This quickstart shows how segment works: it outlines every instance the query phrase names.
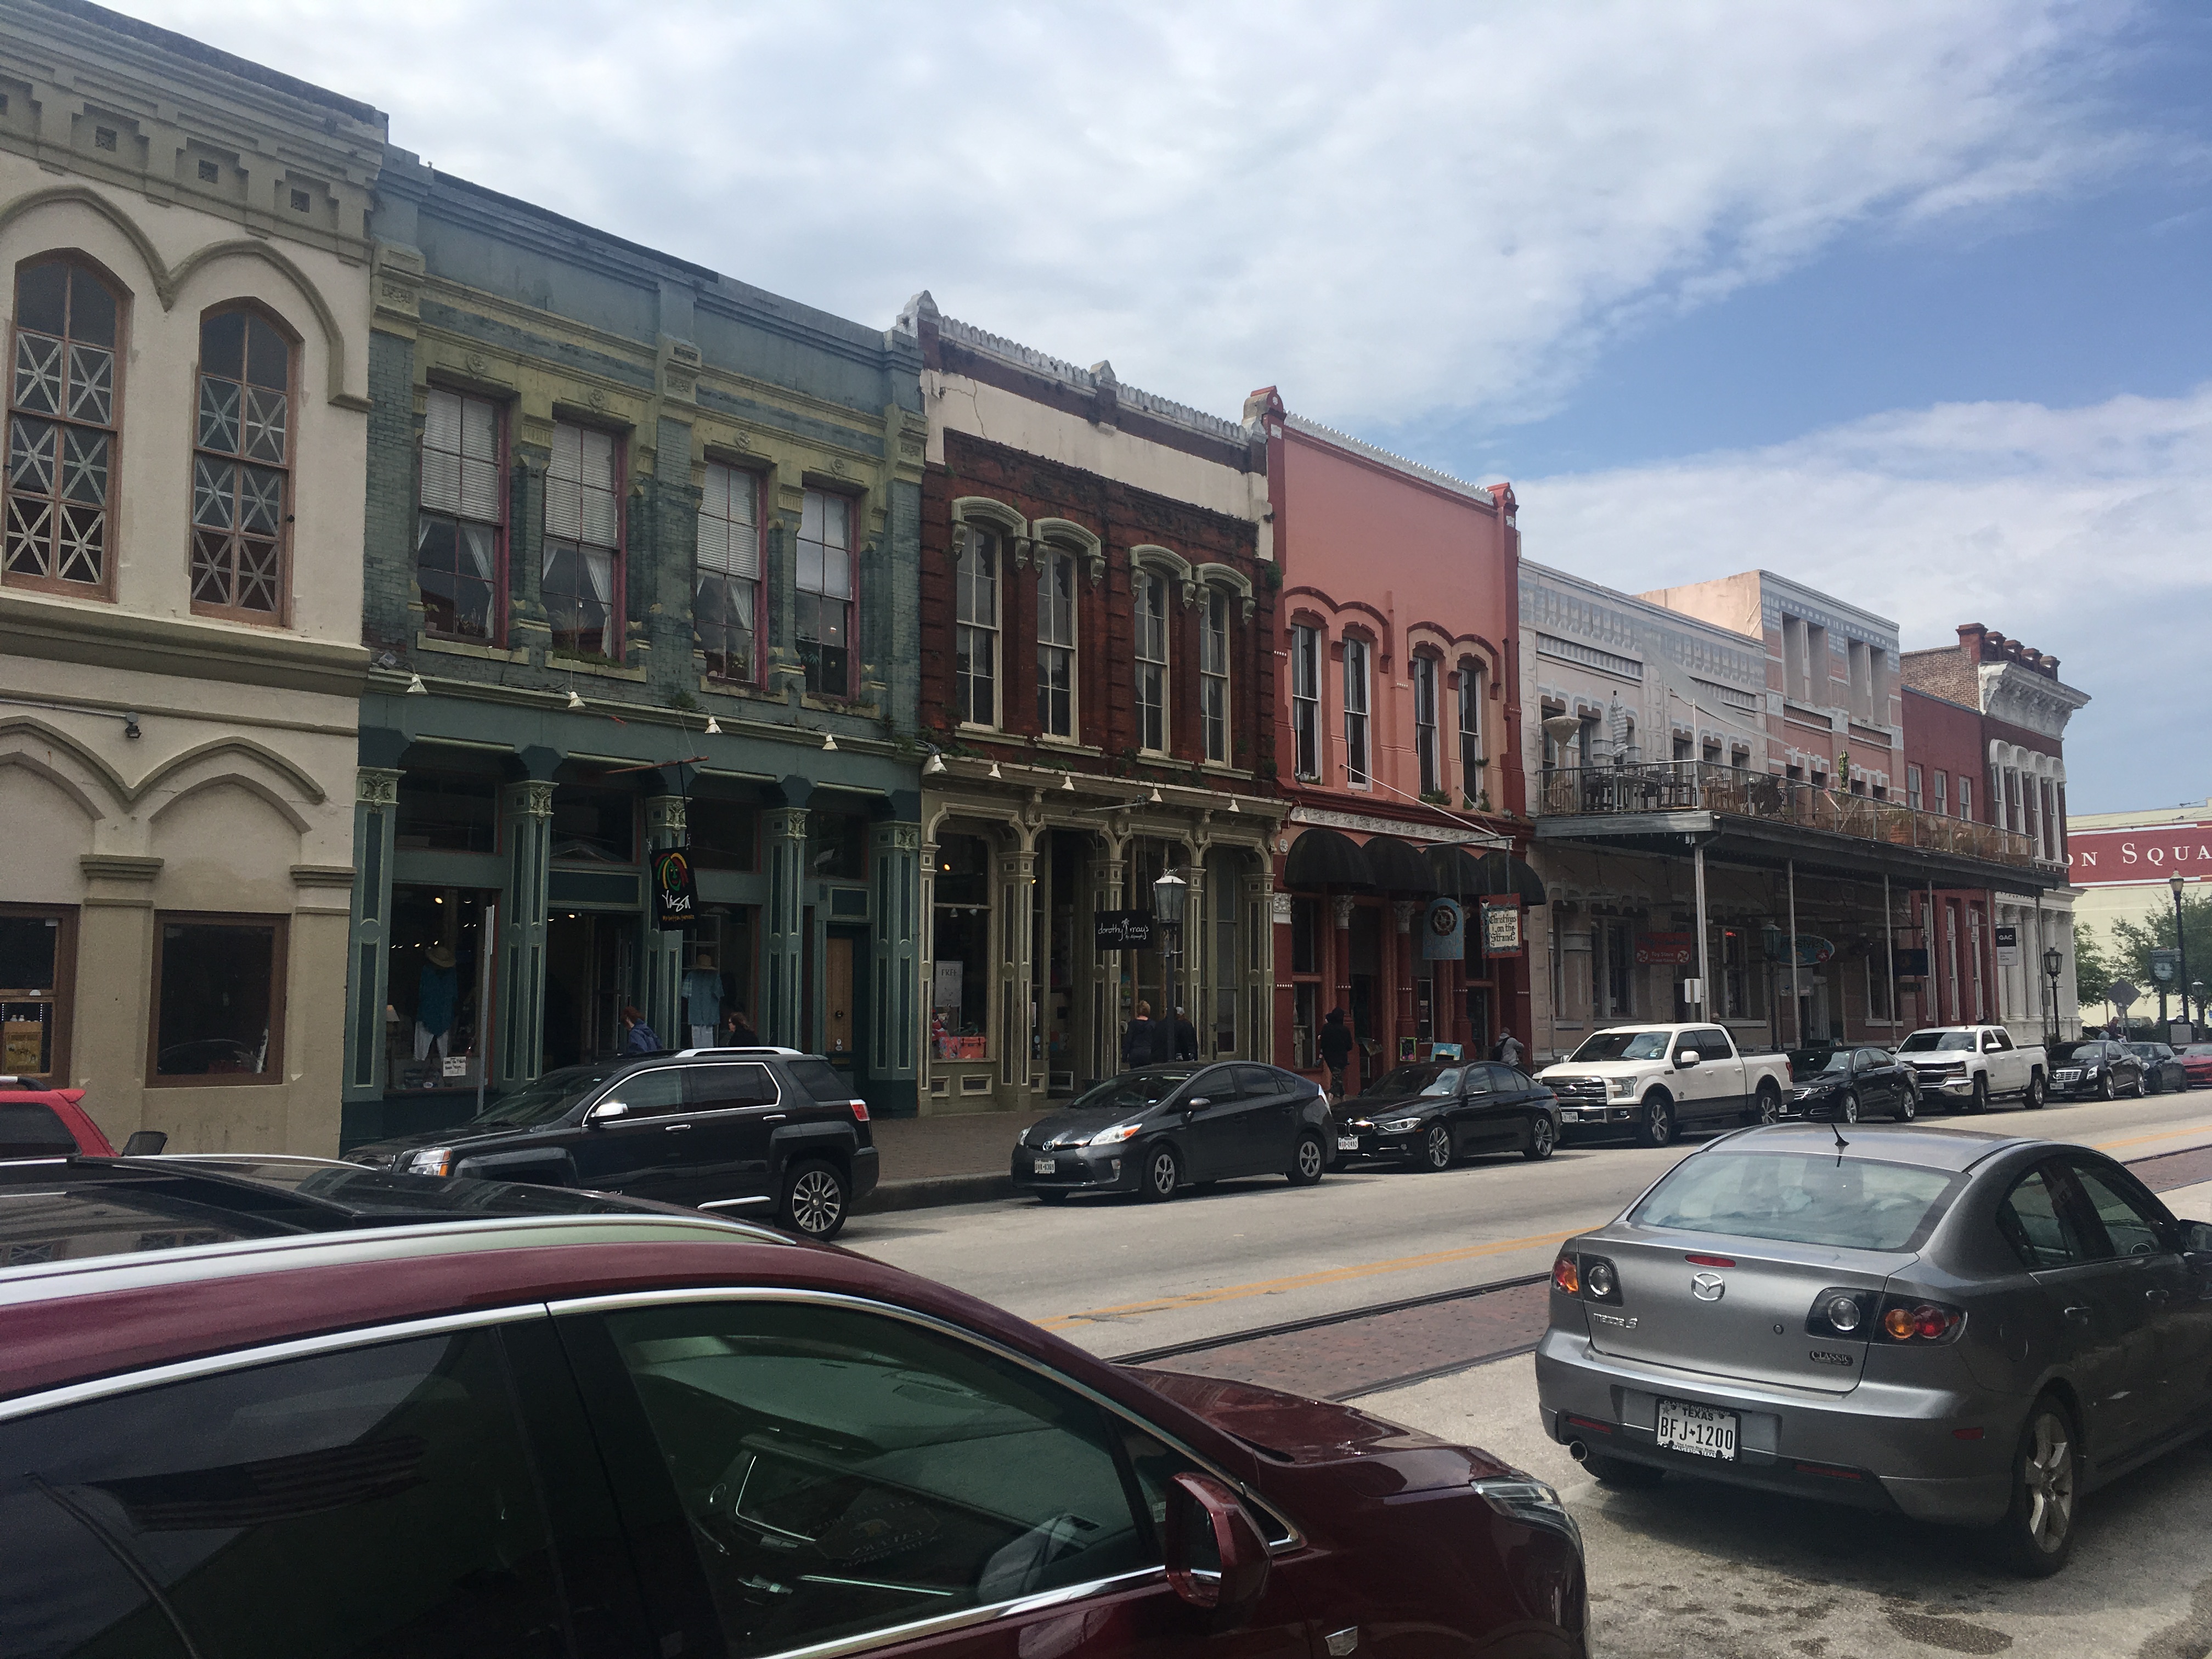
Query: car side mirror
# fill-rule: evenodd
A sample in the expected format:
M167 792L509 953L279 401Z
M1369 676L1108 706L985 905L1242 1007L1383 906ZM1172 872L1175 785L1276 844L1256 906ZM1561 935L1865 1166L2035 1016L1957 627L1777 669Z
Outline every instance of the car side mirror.
M1698 1051L1691 1050L1684 1050L1678 1054L1675 1062L1677 1068L1686 1068L1694 1066L1699 1063L1700 1056Z
M1181 1109L1187 1113L1208 1106L1212 1103L1210 1097L1200 1097L1188 1098L1182 1103Z
M629 1109L626 1104L619 1101L606 1101L592 1107L587 1114L585 1121L587 1125L599 1125L621 1120L628 1116Z
M2184 1250L2189 1254L2212 1254L2212 1223L2183 1221L2181 1224L2184 1235Z
M150 1157L162 1155L168 1138L165 1131L142 1129L132 1133L123 1146L120 1155L124 1157Z
M1233 1629L1247 1620L1263 1592L1271 1566L1267 1545L1255 1522L1232 1491L1214 1477L1185 1471L1170 1482L1164 1544L1167 1577L1175 1594L1188 1605L1212 1613L1214 1630Z

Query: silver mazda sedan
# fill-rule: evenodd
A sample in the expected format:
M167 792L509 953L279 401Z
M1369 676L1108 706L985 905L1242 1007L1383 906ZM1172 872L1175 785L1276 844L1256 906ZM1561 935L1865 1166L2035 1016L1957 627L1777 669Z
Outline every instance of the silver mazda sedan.
M2180 1222L2119 1164L2082 1147L1929 1127L1776 1125L1727 1135L1686 1158L1609 1225L1567 1242L1558 1258L1536 1368L1544 1426L1602 1482L1646 1485L1667 1471L1990 1529L2006 1563L2029 1575L2055 1573L2070 1554L2080 1496L2212 1425L2212 1225Z

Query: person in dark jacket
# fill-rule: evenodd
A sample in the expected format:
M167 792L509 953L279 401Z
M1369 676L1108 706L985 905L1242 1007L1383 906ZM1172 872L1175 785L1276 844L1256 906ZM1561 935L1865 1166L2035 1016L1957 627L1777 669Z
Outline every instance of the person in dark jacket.
M1332 1009L1326 1017L1319 1039L1319 1048L1322 1057L1330 1073L1329 1091L1332 1099L1341 1102L1345 1095L1347 1070L1354 1042L1352 1032L1346 1021L1345 1011L1340 1007Z
M1183 1007L1177 1006L1173 1024L1173 1061L1195 1061L1200 1058L1197 1034Z
M622 1011L622 1018L624 1028L623 1052L631 1055L659 1052L663 1046L658 1036L646 1022L641 1011L633 1006L625 1006Z
M1156 1063L1155 1047L1159 1036L1151 1018L1149 1003L1139 1000L1134 1006L1133 1016L1125 1032L1122 1046L1122 1057L1125 1068L1133 1069Z

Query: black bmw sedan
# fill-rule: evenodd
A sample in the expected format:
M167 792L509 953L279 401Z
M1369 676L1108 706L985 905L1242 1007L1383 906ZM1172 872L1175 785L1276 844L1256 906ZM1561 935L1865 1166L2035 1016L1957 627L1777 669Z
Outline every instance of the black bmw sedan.
M1494 1063L1447 1060L1401 1064L1359 1096L1339 1107L1335 1118L1340 1154L1403 1161L1418 1170L1443 1170L1467 1154L1517 1151L1532 1161L1548 1158L1559 1141L1558 1105L1552 1091L1513 1066Z
M1281 1174L1297 1187L1317 1182L1331 1162L1328 1102L1314 1082L1267 1065L1227 1063L1144 1066L1100 1084L1026 1131L1013 1149L1011 1173L1015 1188L1054 1204L1077 1192L1135 1193L1152 1201L1170 1199L1188 1186L1240 1176Z

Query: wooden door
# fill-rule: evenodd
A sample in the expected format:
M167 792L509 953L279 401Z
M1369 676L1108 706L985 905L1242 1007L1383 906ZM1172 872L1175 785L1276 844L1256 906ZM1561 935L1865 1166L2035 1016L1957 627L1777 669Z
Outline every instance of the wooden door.
M830 1059L851 1064L855 1057L856 1034L853 1013L854 940L849 937L832 935L825 940L823 994L825 1029L822 1052Z

